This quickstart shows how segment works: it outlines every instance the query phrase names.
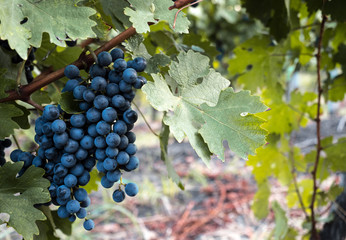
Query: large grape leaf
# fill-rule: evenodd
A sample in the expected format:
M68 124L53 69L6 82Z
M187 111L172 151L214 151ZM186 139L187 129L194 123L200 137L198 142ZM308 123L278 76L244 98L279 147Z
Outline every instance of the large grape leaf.
M14 129L21 127L11 118L15 117L19 117L24 115L23 111L12 104L2 103L0 105L0 113L1 111L0 118L0 139L3 139L14 133Z
M16 175L23 166L23 162L11 163L7 162L3 167L0 167L0 213L7 213L11 216L7 224L12 227L27 240L33 239L33 235L39 235L39 230L35 222L37 220L45 220L46 218L42 212L33 206L35 204L45 203L51 200L48 188L50 184L48 180L43 178L44 173L43 169L32 166L26 170L26 172L21 176L17 178Z
M27 50L31 45L37 47L41 46L42 34L46 31L50 36L50 41L60 46L65 46L64 40L67 34L71 39L84 39L96 36L92 29L96 23L89 18L97 12L94 9L87 7L77 5L80 0L64 0L42 1L14 0L9 2L5 1L0 1L0 35L1 39L8 39L10 47L16 50L23 59L27 59ZM19 23L24 19L28 20L24 24Z
M263 37L253 37L234 49L235 58L230 60L228 69L231 74L238 75L238 84L244 84L246 89L253 91L260 87L272 87L278 82L284 60L284 57L279 47L275 47L270 45L271 42L269 37L261 36Z
M269 205L270 187L269 183L266 179L265 181L258 183L258 189L254 197L253 203L251 207L252 210L254 214L258 219L262 219L266 217L267 216L269 212L269 208L268 205Z
M190 51L187 53L181 53L178 57L179 62L172 63L169 72L170 76L165 76L166 80L160 75L152 74L154 82L149 82L142 88L152 106L160 111L167 111L168 113L164 118L164 123L168 125L175 138L180 142L187 136L192 146L200 157L207 163L210 159L210 148L223 159L223 140L228 140L232 150L244 157L248 154L252 154L255 148L261 146L264 142L265 131L260 128L260 124L264 121L250 114L266 110L265 106L261 104L258 97L251 97L248 92L235 93L230 89L220 92L229 86L229 81L208 67L208 58L200 54ZM234 141L242 142L245 146L239 146L239 144L234 144ZM250 140L243 140L243 132ZM227 130L229 134L220 132ZM234 131L233 126L239 128ZM246 116L240 116L246 112ZM231 108L235 105L235 109Z
M109 22L110 25L111 23L113 27L118 30L121 31L125 30L125 27L127 27L131 26L131 22L129 21L129 17L124 14L124 10L125 8L130 6L130 4L125 0L99 0L102 5L102 9L105 14L111 18L111 22ZM102 16L102 11L101 14Z
M254 113L263 112L268 108L265 105L261 103L259 97L251 96L249 91L241 91L235 94L232 88L229 88L221 93L218 103L215 107L211 107L205 104L201 106L202 113L205 123L200 130L199 133L203 136L204 140L208 145L210 150L224 160L224 152L223 141L227 140L229 146L235 153L244 158L246 158L249 154L254 155L255 153L255 149L265 144L265 139L266 131L259 126L265 121L253 115Z
M4 77L7 71L5 68L0 68L0 98L4 98L8 96L9 95L5 92L8 90L12 89L16 86L16 82L13 80L8 79L5 77Z

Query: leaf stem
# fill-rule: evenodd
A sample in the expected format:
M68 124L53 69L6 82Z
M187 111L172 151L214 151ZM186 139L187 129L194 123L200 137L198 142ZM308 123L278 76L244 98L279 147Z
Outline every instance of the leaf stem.
M137 103L133 102L132 103L136 108L142 117L146 124L150 130L156 137L160 138L160 137L151 127L147 120L142 112L136 104Z
M321 121L320 117L321 109L321 99L323 90L321 84L321 76L320 72L321 68L321 55L322 41L324 30L325 23L327 20L327 16L323 14L320 30L319 36L318 47L316 56L317 64L317 70L318 98L317 107L316 120L315 118L316 124L316 134L317 138L316 153L316 157L312 173L311 171L313 182L313 190L310 207L311 211L311 239L318 240L319 238L316 227L316 219L314 206L317 192L318 188L317 183L317 172L320 159L320 153L322 149L321 142L321 135L320 131L321 127Z
M21 150L21 148L19 144L18 140L14 134L13 133L12 137L18 149Z
M188 7L203 1L204 0L199 0L195 2L192 2L189 0L190 2L190 3L182 7L176 12L173 24L173 29L175 29L176 21L179 13L184 9ZM176 8L175 3L173 6L175 6L174 8ZM173 8L169 8L170 10L173 9Z
M43 112L44 108L40 105L31 99L27 99L26 101L25 99L25 102L33 106L34 107L38 110L39 110Z

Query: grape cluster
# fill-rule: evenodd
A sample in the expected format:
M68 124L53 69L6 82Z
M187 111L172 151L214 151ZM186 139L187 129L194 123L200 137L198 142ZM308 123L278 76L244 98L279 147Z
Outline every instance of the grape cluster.
M124 59L124 52L120 49L113 49L111 53L102 52L98 55L97 63L91 66L89 79L83 80L77 67L73 65L66 66L64 74L68 79L62 92L71 92L75 100L79 102L80 113L72 114L65 113L59 106L49 105L45 106L43 113L35 122L35 140L39 146L36 155L16 149L10 155L12 162L23 161L24 165L19 174L20 175L31 165L45 169L45 176L51 183L49 190L53 204L58 206L58 216L62 218L68 218L72 223L77 217L83 219L87 216L86 208L91 203L86 190L79 187L87 185L90 180L90 172L96 164L97 170L102 174L101 185L106 188L110 188L118 181L120 186L113 192L113 201L122 202L125 198L125 194L132 197L138 193L138 186L134 183L122 184L122 171L130 172L139 166L139 161L135 154L137 150L135 143L136 137L131 130L138 117L137 113L131 109L131 103L135 95L133 88L140 89L146 82L145 78L137 75L137 73L145 70L147 60L139 57L127 62ZM94 222L90 219L86 219L83 225L86 230L94 229ZM113 67L109 66L113 63Z
M6 148L10 147L12 143L10 139L3 139L5 140L0 140L0 166L3 166L5 163L6 162L5 157L5 151L4 153L5 148Z

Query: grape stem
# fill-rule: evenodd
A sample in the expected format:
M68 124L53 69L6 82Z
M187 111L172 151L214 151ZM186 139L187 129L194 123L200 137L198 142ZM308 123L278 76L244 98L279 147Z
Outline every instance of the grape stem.
M14 90L8 91L9 96L4 98L0 99L0 103L16 100L21 100L25 102L29 99L31 94L36 91L45 86L63 77L64 77L64 71L65 67L58 70L48 74L38 80L34 79L34 81L27 85L21 86L18 89L18 91ZM101 52L110 50L124 41L137 33L134 27L130 27L94 51L96 55ZM94 59L91 54L83 56L71 64L76 66L80 69L85 68L84 63L90 66L94 63Z
M42 111L42 113L44 108L40 105L31 99L27 99L26 101L25 99L25 102L31 105L37 109L38 110Z
M13 133L12 137L18 149L21 150L21 148L19 144L18 140L14 134Z
M199 1L191 2L190 0L190 3L182 7L176 12L173 24L173 29L175 29L176 21L179 13L184 9L188 7L203 1L204 0L197 0ZM170 10L172 9L170 8L169 8Z

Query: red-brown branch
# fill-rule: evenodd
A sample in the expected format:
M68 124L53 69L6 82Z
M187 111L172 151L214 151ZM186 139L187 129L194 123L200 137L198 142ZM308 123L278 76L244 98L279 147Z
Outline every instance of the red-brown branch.
M30 95L37 90L63 77L65 68L62 68L45 76L38 80L35 80L31 83L27 85L21 86L17 91L13 90L8 92L9 96L0 100L0 103L5 102L16 100L21 100L26 101L30 99ZM95 50L95 55L103 51L108 51L121 43L132 36L136 34L135 28L131 27L126 30L103 45ZM90 66L94 61L93 57L90 54L82 56L72 64L76 66L80 69L83 69L86 65Z
M314 206L317 192L318 188L317 183L317 173L320 157L320 153L322 149L321 142L321 136L320 132L321 124L320 114L322 93L321 76L320 72L321 68L321 55L322 41L324 30L325 23L327 19L327 15L323 15L323 19L322 19L320 31L319 35L318 48L316 56L317 64L317 72L318 94L318 98L316 118L316 131L317 139L316 152L316 156L314 166L312 173L313 185L313 191L312 198L310 206L311 212L311 222L312 226L311 231L311 239L316 240L320 240L319 235L316 228L316 219Z
M177 0L173 3L175 4L170 7L169 6L169 10L171 10L177 8L178 8L178 9L187 5L194 1L195 0Z

